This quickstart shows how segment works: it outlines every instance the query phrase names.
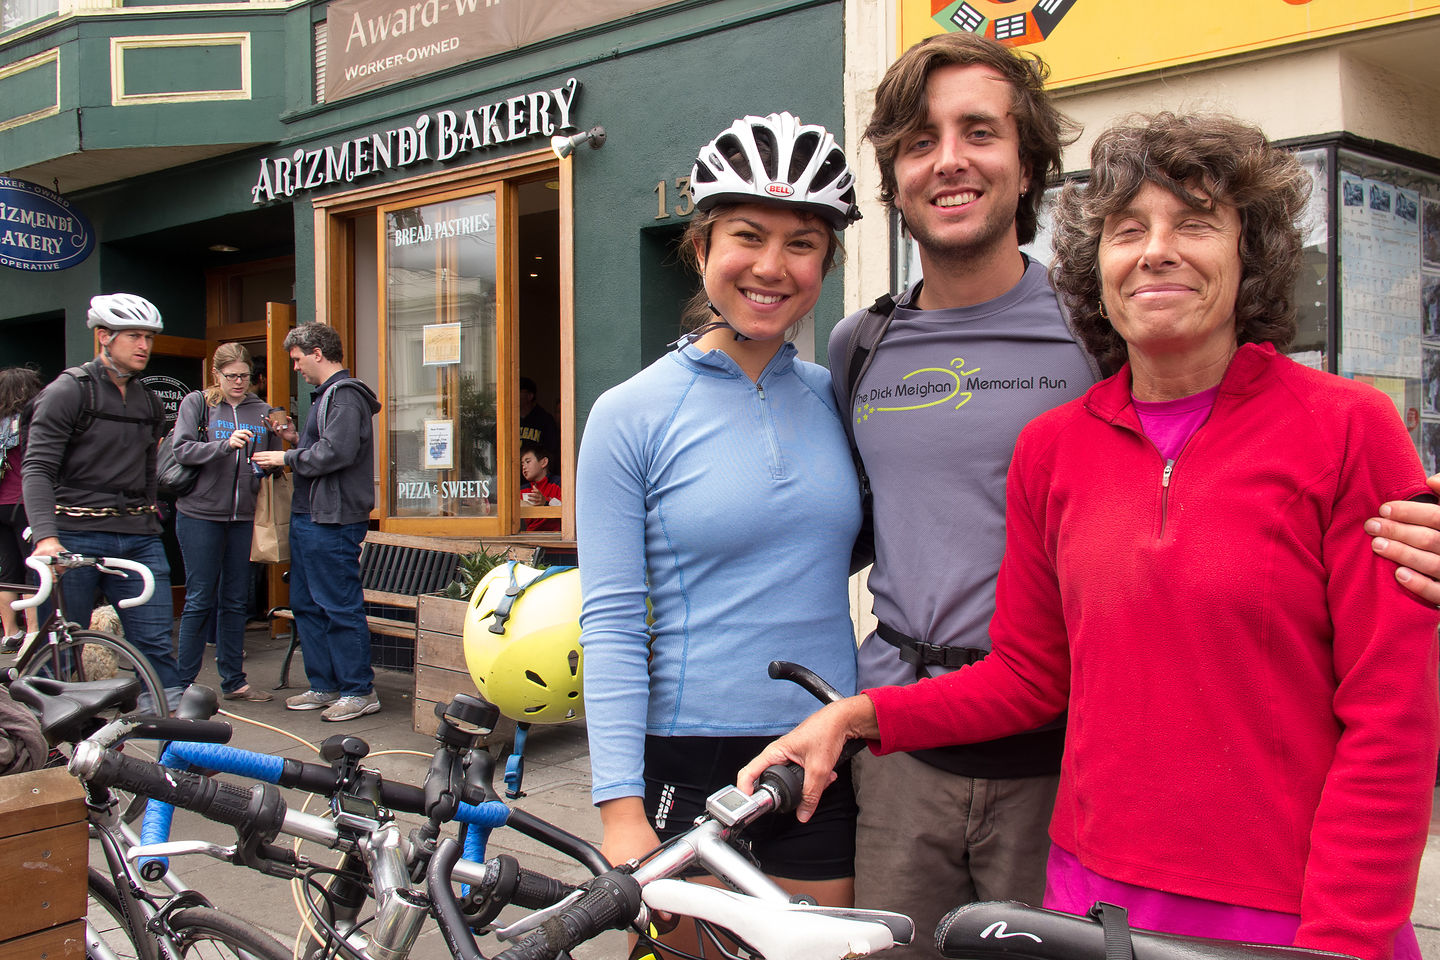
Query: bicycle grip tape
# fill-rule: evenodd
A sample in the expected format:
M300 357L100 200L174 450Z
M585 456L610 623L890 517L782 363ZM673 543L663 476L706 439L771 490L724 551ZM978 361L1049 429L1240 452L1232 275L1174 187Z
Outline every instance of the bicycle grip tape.
M551 906L570 894L576 888L557 879L522 868L518 870L516 888L510 900L514 905L534 910Z
M95 785L113 787L139 794L199 813L209 819L235 827L246 825L251 802L251 790L192 773L167 769L156 764L132 758L113 752L107 752L94 775L89 778Z
M551 960L562 951L567 951L608 929L622 929L638 914L641 901L638 884L628 876L603 875L594 879L586 893L573 905L499 955L495 960Z

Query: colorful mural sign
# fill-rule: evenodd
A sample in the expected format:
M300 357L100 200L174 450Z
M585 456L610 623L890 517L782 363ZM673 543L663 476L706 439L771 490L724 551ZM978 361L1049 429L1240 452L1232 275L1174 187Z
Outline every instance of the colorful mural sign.
M1103 80L1422 18L1440 16L1440 0L1247 0L1170 0L1160 5L1151 0L899 0L900 52L924 37L947 32L968 31L1026 48L1041 57L1051 68L1050 87L1064 86Z

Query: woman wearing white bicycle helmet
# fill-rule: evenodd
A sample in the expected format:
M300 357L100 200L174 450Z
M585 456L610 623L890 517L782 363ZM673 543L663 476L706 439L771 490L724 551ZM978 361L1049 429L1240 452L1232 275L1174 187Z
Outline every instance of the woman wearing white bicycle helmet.
M814 708L808 693L766 677L771 659L801 659L844 691L854 690L855 651L846 593L848 563L861 515L857 480L825 369L797 359L788 337L813 309L839 248L837 232L857 218L853 176L835 139L824 128L781 113L737 120L701 150L690 179L697 209L681 247L704 281L686 313L691 330L671 352L597 400L580 449L577 488L586 714L591 749L593 792L605 828L602 850L614 863L646 855L662 838L687 829L712 791L731 782L748 751ZM782 817L749 833L760 864L787 888L835 905L852 901L853 805L846 788L807 825Z

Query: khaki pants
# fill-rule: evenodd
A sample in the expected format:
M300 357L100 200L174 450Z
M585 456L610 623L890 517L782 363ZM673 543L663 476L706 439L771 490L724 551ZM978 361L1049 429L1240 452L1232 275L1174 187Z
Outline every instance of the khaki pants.
M954 907L978 900L1018 900L1038 907L1042 903L1049 846L1048 828L1054 805L1059 775L1009 779L973 779L945 772L902 753L878 757L863 751L854 758L854 785L860 809L856 841L856 906L901 912L916 921L915 944L885 952L889 960L914 960L939 957L933 934L941 918Z

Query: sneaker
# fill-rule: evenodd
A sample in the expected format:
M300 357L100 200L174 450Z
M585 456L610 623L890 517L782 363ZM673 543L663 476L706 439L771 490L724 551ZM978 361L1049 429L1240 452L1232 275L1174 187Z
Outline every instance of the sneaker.
M4 637L0 642L0 653L6 654L10 654L18 652L25 638L25 632L22 630L12 635Z
M376 694L372 692L366 695L349 695L340 697L322 713L321 719L325 721L345 721L378 712L380 708L380 703Z
M285 702L286 708L290 710L311 710L323 708L335 703L340 699L338 693L308 690L301 694L287 698Z

